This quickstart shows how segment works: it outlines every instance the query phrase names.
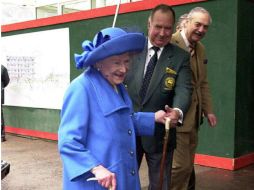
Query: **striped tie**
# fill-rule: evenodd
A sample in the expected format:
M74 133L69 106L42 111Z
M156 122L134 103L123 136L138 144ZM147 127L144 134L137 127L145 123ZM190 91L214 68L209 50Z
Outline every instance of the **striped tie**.
M193 57L195 53L195 49L194 45L190 44L189 45L189 51L191 55L191 57Z

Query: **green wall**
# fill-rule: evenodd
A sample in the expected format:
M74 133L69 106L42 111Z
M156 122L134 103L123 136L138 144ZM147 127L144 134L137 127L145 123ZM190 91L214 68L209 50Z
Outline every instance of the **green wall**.
M254 40L253 38L254 28L252 19L254 18L253 12L253 3L247 0L210 0L205 2L188 4L174 7L177 18L181 15L187 12L192 8L197 6L201 6L207 9L212 15L213 21L203 42L206 47L208 60L208 76L213 97L214 109L218 119L218 123L217 127L213 129L205 122L200 129L198 153L217 156L232 158L254 152L254 131L250 123L254 121L253 113L254 109L253 88L254 81L253 77L254 63L253 65ZM68 27L70 31L70 54L71 80L82 72L75 69L73 58L73 53L82 53L81 42L86 39L92 39L94 33L105 27L111 26L113 21L113 16L109 16L99 18L73 22L31 29L2 33L2 36L11 35L45 30ZM59 110L54 110L12 107L5 107L6 124L11 126L50 132L57 133L59 122ZM118 15L116 26L121 27L127 27L136 30L146 32L147 18L150 12L148 11L138 12Z
M29 108L17 107L5 107L4 112L4 117L6 125L8 125L19 128L30 129L35 130L52 133L56 133L59 124L60 118L59 119L60 111L61 110L40 109Z

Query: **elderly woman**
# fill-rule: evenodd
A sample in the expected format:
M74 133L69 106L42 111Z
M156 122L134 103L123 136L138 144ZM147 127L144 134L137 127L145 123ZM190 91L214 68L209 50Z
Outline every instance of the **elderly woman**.
M93 42L85 41L82 44L84 51L81 55L75 55L76 66L79 68L87 67L86 71L72 81L65 95L63 106L61 112L61 121L58 136L59 141L58 145L63 164L63 188L66 190L83 190L102 189L109 188L113 190L128 190L132 189L139 190L140 186L136 156L136 148L135 135L153 135L155 122L164 123L167 114L161 110L155 113L133 113L132 103L122 82L124 80L129 67L131 58L130 53L138 52L143 50L145 42L145 37L140 33L129 33L119 28L105 28L95 35Z

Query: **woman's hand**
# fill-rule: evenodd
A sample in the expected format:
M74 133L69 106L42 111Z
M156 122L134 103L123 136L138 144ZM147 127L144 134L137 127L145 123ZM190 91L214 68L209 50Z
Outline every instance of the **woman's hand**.
M95 177L98 181L98 183L102 186L111 190L116 190L116 178L115 174L111 172L107 169L101 165L94 167L91 171L95 176Z
M160 123L165 124L165 122L166 112L162 110L158 110L160 111L155 112L155 122L156 122Z

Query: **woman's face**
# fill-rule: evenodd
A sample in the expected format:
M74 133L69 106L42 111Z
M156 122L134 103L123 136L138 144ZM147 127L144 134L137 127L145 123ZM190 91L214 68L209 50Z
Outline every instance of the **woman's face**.
M112 85L116 85L122 83L124 80L129 69L130 63L130 57L129 53L124 53L124 54L113 56L107 58L97 63L97 67L102 74Z

